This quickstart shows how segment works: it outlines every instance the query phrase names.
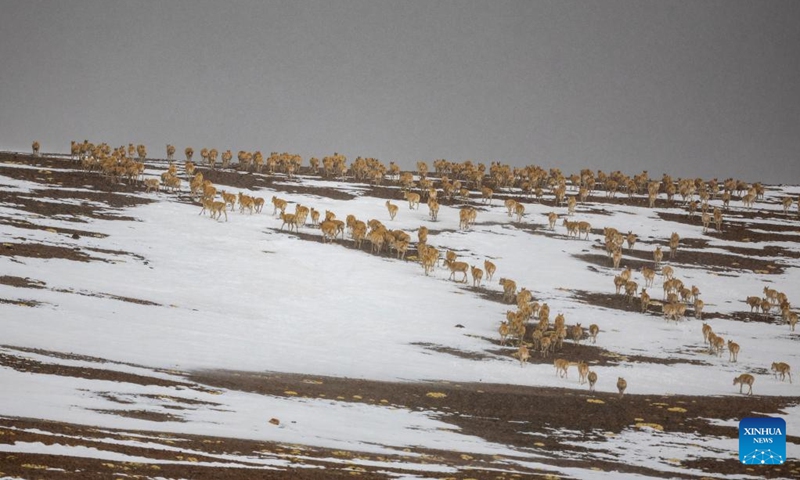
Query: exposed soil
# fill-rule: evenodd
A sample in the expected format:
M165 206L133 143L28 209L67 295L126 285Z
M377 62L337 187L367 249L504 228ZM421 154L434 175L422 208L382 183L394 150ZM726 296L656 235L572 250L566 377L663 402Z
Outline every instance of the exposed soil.
M460 427L462 433L513 447L522 452L544 455L537 462L546 465L629 472L657 478L697 478L690 474L668 473L595 457L579 444L583 441L600 442L627 429L654 427L670 432L736 438L736 428L712 425L708 419L744 418L754 413L779 415L783 409L799 402L798 398L739 396L706 398L672 395L637 395L631 389L624 395L588 391L587 387L577 385L573 369L564 381L570 388L524 387L485 383L401 383L289 374L216 371L195 372L186 379L189 384L282 397L317 398L431 412L441 421ZM378 455L236 439L104 429L37 420L0 418L0 443L33 442L90 447L163 462L155 464L105 461L72 457L29 454L4 455L2 472L27 478L69 478L80 471L80 478L102 478L121 473L168 478L172 475L184 478L252 478L241 461L218 456L228 454L258 458L282 458L290 461L269 474L269 478L337 478L357 472L362 478L389 478L405 471L401 465L376 467L359 463L363 461L404 462L415 461L400 455ZM459 468L450 478L515 478L510 472L499 472L495 469L509 470L509 458L459 454L447 451L410 448L407 453L421 455L418 460ZM748 468L735 461L710 461L700 459L678 465L697 468L715 476L746 473ZM125 416L159 422L180 422L183 405L175 405L174 414L125 409L123 401L119 410L103 410L104 414ZM792 478L800 471L800 463L791 459L783 465L759 467L758 474L766 478ZM544 471L514 466L516 478L546 478ZM131 439L131 435L147 435L148 445L134 446L106 441ZM290 424L303 419L277 418L264 411L264 423ZM179 446L183 451L164 450L157 446ZM307 469L303 466L322 466L325 470ZM339 458L342 463L330 463L330 458ZM789 435L789 441L798 442L800 438ZM128 381L124 376L110 381Z
M800 243L800 233L796 227L777 223L761 223L743 222L740 218L747 218L748 213L737 210L733 219L723 214L722 230L718 231L714 228L713 221L709 230L705 234L711 237L729 241L748 242L782 241ZM683 215L666 212L657 212L658 217L667 221L702 226L699 215L692 218L687 215ZM763 211L757 214L748 214L751 219L770 219L774 220L785 216L781 213ZM756 233L755 229L763 231Z
M667 249L664 254L666 258L662 261L662 265L669 265L675 268L701 268L714 272L733 272L750 271L762 274L783 274L784 266L772 259L768 260L752 256L728 254L702 250L684 250L679 248L674 259L668 260L669 253ZM629 267L633 270L639 270L643 267L655 268L653 257L653 251L647 251L639 248L634 250L624 249L620 266ZM579 254L574 256L587 262L604 267L612 267L613 263L606 253L595 253L591 254ZM605 252L604 248L595 245L596 249Z

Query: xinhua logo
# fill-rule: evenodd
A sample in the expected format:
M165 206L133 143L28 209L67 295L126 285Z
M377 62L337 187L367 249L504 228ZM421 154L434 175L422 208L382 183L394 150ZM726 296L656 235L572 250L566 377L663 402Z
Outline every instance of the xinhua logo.
M739 424L739 457L742 464L752 465L763 464L768 465L783 464L786 459L786 424L784 419L780 418L765 417L763 418L743 418Z

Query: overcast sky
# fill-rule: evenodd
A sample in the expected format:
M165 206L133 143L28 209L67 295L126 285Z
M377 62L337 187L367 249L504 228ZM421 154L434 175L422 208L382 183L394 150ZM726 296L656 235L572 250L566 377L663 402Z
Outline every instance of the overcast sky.
M45 151L66 152L72 139L119 144L145 143L151 156L164 157L167 142L179 147L292 152L307 158L341 152L349 158L367 156L411 166L418 160L447 159L558 167L567 174L586 168L697 177L736 177L751 181L800 183L800 1L474 1L128 1L0 1L0 149L27 150L37 138Z

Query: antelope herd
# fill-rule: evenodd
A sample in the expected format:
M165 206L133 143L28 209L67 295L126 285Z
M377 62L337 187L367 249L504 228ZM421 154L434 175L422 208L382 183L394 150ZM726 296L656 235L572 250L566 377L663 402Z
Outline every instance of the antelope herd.
M631 177L618 172L581 170L579 174L564 176L559 169L546 170L535 165L517 169L494 161L490 165L434 160L433 175L425 162L417 162L417 172L403 172L392 162L387 168L378 159L357 157L348 168L345 156L338 154L308 160L308 172L328 178L346 178L375 185L387 181L396 182L410 210L418 210L423 198L429 207L429 221L438 222L441 202L462 202L458 209L459 229L466 232L476 224L479 209L492 208L494 196L501 196L508 217L521 224L527 212L523 200L542 202L546 190L552 195L554 207L565 208L562 222L567 238L589 240L593 227L587 220L573 220L581 206L602 189L609 199L623 192L632 203L635 195L647 195L647 206L654 209L662 193L668 205L685 207L692 222L699 208L703 233L713 225L718 233L723 229L723 212L729 209L732 198L741 197L742 207L749 210L763 196L764 186L735 180L674 179L665 174L660 181L650 178L646 171ZM115 182L123 181L144 187L144 192L181 192L182 181L188 182L190 197L201 206L200 216L208 211L211 219L228 221L228 210L252 215L261 213L265 200L245 192L218 190L193 163L194 148L186 147L182 174L174 162L175 146L166 144L168 168L159 178L144 178L147 150L144 145L127 144L113 149L107 143L71 142L70 155L88 172L97 172ZM659 304L665 321L682 322L691 306L693 316L701 321L705 305L696 286L687 287L675 274L674 262L678 259L681 239L677 231L660 244L653 241L652 266L641 266L641 289L631 269L623 266L627 253L634 252L639 237L629 229L625 235L613 227L603 228L604 246L613 270L622 272L614 276L615 291L631 306L638 299L637 311L649 315ZM563 348L563 341L569 337L577 349L586 333L579 322L567 327L563 312L550 324L550 307L508 278L493 281L497 266L487 258L482 269L460 259L453 251L447 251L442 266L450 271L449 281L467 283L471 275L473 288L480 288L483 281L502 287L502 301L516 305L516 310L508 311L499 328L501 347L516 341L516 356L523 367L535 354L545 359ZM319 210L295 202L294 212L288 211L290 201L272 196L273 215L282 221L278 230L298 233L311 217L310 227L319 229L322 243L334 243L348 232L354 248L360 249L366 239L373 254L389 253L404 260L412 245L411 236L402 230L390 230L375 218L364 222L349 214L345 222L327 210L323 221ZM302 170L302 158L295 154L239 151L234 165L232 150L222 152L221 168L268 174L282 174L291 179ZM764 286L762 294L745 298L750 311L767 317L775 309L794 332L798 317L784 293ZM428 227L422 226L417 230L416 255L407 257L419 262L428 276L442 260L442 251L428 243ZM721 356L726 344L731 364L737 362L741 346L730 339L726 342L703 322L703 337L710 354ZM558 377L567 378L569 366L578 366L580 384L588 383L592 392L599 378L586 361L557 358L554 363ZM218 168L219 149L200 149L201 164L210 171ZM794 205L800 211L800 198L785 197L780 201L783 214L788 216ZM774 362L771 369L782 381L791 375L788 363ZM646 289L653 288L660 273L663 290L662 302L654 301ZM734 379L734 385L747 386L751 395L754 377L745 373ZM560 215L555 210L546 214L549 231L554 232ZM384 201L391 222L396 219L400 208L390 200ZM595 323L588 328L588 336L595 344L600 328ZM628 384L621 376L616 385L622 397ZM38 157L41 145L36 140L32 145L33 154ZM722 207L709 205L711 199L721 199ZM662 245L670 247L666 266ZM680 194L682 203L673 199Z

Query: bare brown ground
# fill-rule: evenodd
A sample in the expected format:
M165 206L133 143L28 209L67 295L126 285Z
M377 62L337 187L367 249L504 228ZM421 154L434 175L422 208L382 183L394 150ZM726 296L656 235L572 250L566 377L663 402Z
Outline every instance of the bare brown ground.
M282 374L217 371L193 372L181 382L102 369L103 360L58 353L28 350L33 353L98 362L98 368L56 366L10 354L0 354L0 366L24 372L127 383L209 390L224 388L267 395L333 399L435 412L441 420L458 426L463 433L510 446L521 452L543 454L542 464L638 473L646 476L670 478L697 478L627 465L624 459L602 461L590 452L566 441L602 441L604 432L616 434L642 423L659 424L665 431L736 437L735 429L711 425L708 419L727 419L766 414L780 415L783 408L800 403L800 398L747 396L703 397L664 395L636 395L634 384L624 397L605 393L590 393L585 385L578 384L574 367L564 382L565 388L537 388L492 384L490 380L475 384L378 382L355 379ZM149 459L159 463L111 462L97 459L49 455L0 453L0 475L28 478L117 478L121 476L212 479L259 478L324 479L333 478L387 478L410 473L401 466L408 458L237 439L103 429L44 420L0 417L0 443L33 442L82 446ZM138 184L113 183L98 174L72 170L77 164L67 159L0 153L0 164L34 165L37 169L5 168L0 174L41 184L43 191L33 194L10 191L0 192L0 201L37 215L69 219L80 225L84 217L131 221L118 210L149 202ZM509 467L508 459L411 448L408 452L422 455L421 461L454 467L459 471L441 476L456 478L546 478L543 471L517 466ZM730 249L731 255L703 252L704 244L686 245L699 252L680 252L676 261L686 266L701 265L736 274L743 271L780 271L781 264L750 258L754 256L796 258L798 254L778 248ZM201 169L214 183L231 189L269 187L285 193L304 193L340 199L353 198L352 194L335 189L301 186L283 177L232 171ZM622 357L583 340L580 346L567 339L557 356L573 361L585 360L592 365L612 365L621 361L655 363L702 360L662 360L643 355ZM0 255L15 257L62 258L77 261L101 260L89 250L31 243L21 239L0 248ZM425 349L478 362L502 357L513 363L514 347L500 347L498 339L489 339L495 346L481 355L441 345L422 344ZM682 463L716 477L753 472L737 462L699 459ZM604 308L639 311L638 300L631 303L613 293L609 293L573 292L577 299ZM182 448L198 452L188 457L161 449L100 442L104 438L123 440L136 433L152 436L156 445L169 446L179 441ZM608 212L615 204L646 204L646 198L608 198L599 193L583 206L597 213ZM254 470L244 461L217 457L225 452L286 461L273 471ZM760 236L744 224L727 223L722 233L710 232L711 237L757 242ZM756 473L767 478L800 478L800 464L794 459L783 465L759 468ZM160 415L134 409L124 414L156 422L181 421L181 409L190 407L176 399L172 413ZM36 279L0 275L0 283L20 288L51 288ZM368 194L382 198L403 199L395 184L367 186ZM99 234L76 227L51 229L62 240ZM653 262L647 251L626 252L625 259L633 269ZM589 268L606 267L610 264L603 252L582 255ZM562 235L525 222L510 225L536 235ZM463 289L501 303L502 295L494 289L467 287ZM0 217L0 224L29 229L44 229L26 220ZM306 241L320 241L317 234L305 229L294 235ZM664 221L693 222L688 216L662 213ZM390 461L390 466L373 467L356 464L359 460ZM750 314L743 303L740 321L759 321L759 314ZM123 404L127 401L108 391L104 398ZM74 206L37 200L78 200ZM552 359L534 355L531 363L552 363ZM47 187L80 188L88 191L52 190ZM166 162L150 160L148 167L166 166ZM483 209L479 198L472 198L467 203ZM173 196L178 201L191 201L185 193ZM0 299L5 302L26 304L24 299ZM346 248L353 248L352 242L338 240ZM126 252L94 252L123 256ZM793 241L800 241L800 235L786 235ZM293 422L292 418L280 418L280 424ZM660 199L656 207L672 206ZM655 306L647 313L660 315ZM555 436L554 431L573 432ZM369 253L367 241L361 249Z

